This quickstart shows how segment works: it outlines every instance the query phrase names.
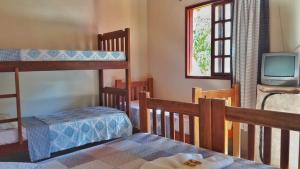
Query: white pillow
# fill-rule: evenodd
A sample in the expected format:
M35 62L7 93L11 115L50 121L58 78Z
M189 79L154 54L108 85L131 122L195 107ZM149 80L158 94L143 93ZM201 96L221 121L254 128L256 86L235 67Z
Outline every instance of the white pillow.
M1 130L16 129L17 127L17 122L13 122L9 123L6 123L0 124L0 130ZM11 119L12 117L8 115L4 114L0 114L0 120Z

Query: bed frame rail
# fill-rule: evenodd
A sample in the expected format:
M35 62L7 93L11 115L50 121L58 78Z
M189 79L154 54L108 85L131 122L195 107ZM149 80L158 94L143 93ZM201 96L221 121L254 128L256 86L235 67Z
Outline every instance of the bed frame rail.
M225 138L223 129L225 125L225 120L249 124L248 125L248 160L254 160L255 150L255 134L256 130L255 126L258 125L272 128L276 128L281 129L281 135L280 158L280 168L287 169L289 168L290 135L290 131L300 132L300 114L296 114L280 112L272 111L261 110L241 108L233 107L229 107L225 106L225 102L222 100L209 100L213 103L211 105L212 109L218 109L211 112L212 120L212 131L213 145L222 145L221 150L224 152L225 148L223 144ZM263 146L264 157L263 162L266 164L271 164L271 148L272 140L266 137L264 143L268 146ZM299 159L298 168L300 168L300 157ZM300 149L299 154L300 156Z
M106 88L103 88L102 93L103 106L109 107L116 108L120 110L127 111L126 104L126 103L128 99L128 91L125 89L120 89L108 87L104 87Z
M210 124L205 122L207 117L201 112L205 110L210 108L210 103L203 99L200 99L198 104L181 102L164 100L159 99L151 98L148 92L141 92L139 101L140 109L140 117L141 131L150 133L153 131L154 135L158 133L157 128L158 121L157 120L158 110L160 110L161 122L161 136L166 137L166 122L166 118L170 118L170 127L169 125L171 139L177 140L195 145L200 145L201 147L210 149L212 148L210 143L211 139L210 133ZM185 129L184 122L184 117L188 116L189 122L189 140L186 139L184 129ZM177 137L175 131L175 126L174 117L177 115L179 118L179 130ZM152 109L152 122L153 130L151 130L151 121L150 112ZM194 125L197 118L201 120L197 120L198 125ZM195 127L201 125L200 130ZM196 142L196 140L200 140L200 142ZM166 116L167 112L170 115Z
M132 81L131 84L131 100L138 100L139 98L139 93L143 91L146 91L150 93L150 97L153 97L153 78L148 78L144 81ZM115 87L118 88L125 89L126 87L126 83L121 80L115 80Z

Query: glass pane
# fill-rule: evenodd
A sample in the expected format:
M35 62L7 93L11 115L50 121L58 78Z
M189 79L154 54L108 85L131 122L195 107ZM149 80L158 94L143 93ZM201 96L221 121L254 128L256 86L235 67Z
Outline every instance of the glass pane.
M231 37L231 22L226 22L225 25L225 37Z
M230 59L231 61L230 57L226 57L224 61L224 72L226 73L230 73L231 71L231 67L230 64L231 66Z
M215 37L216 39L224 37L223 36L223 24L222 23L219 23L215 24Z
M222 41L215 41L215 47L214 45L215 50L214 51L214 55L217 56L223 55L223 48Z
M215 63L214 68L215 73L222 73L222 58L215 58L215 59L214 65Z
M215 21L218 21L223 20L223 5L219 5L215 7Z
M225 55L231 55L231 40L225 40Z
M231 10L232 5L233 4L229 3L225 5L225 19L231 19L232 9Z
M193 48L191 49L189 73L190 76L211 76L211 38L212 22L211 24L212 19L211 14L212 6L210 5L205 5L207 6L202 6L198 8L193 9Z

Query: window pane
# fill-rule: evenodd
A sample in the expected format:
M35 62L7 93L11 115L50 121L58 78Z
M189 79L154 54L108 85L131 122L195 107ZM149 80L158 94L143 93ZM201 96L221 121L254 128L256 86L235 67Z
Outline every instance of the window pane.
M231 55L231 40L225 40L225 55Z
M215 73L222 73L222 58L215 58L215 64L214 62L215 66L214 65L215 68L214 69Z
M230 61L230 57L226 57L224 61L224 72L226 73L230 73L231 71L231 66L230 68L231 62Z
M232 5L233 4L229 3L225 5L225 19L231 19L232 10L231 9Z
M223 20L223 5L219 5L215 7L215 21L218 21Z
M206 5L208 6L204 6L197 8L196 7L193 11L193 48L190 60L191 60L190 65L190 75L193 76L210 76L211 74L211 33L212 28L211 27L212 23L211 22L212 18L211 17L211 9L212 9L211 5Z
M225 25L225 37L231 37L231 22L226 22Z
M215 39L222 38L223 36L223 24L222 23L218 23L216 24L215 25Z
M215 41L215 47L214 45L215 50L214 51L214 55L217 56L223 55L223 48L222 41Z

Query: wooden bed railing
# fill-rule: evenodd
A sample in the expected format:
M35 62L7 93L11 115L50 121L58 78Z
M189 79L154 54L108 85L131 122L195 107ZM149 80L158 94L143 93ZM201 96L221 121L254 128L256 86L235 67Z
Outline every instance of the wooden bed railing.
M146 91L150 93L150 97L153 97L153 78L148 78L144 81L132 81L131 84L131 100L138 100L139 98L139 93L142 91ZM116 88L125 89L126 87L126 83L121 80L115 80L115 86Z
M125 89L118 89L109 87L105 87L104 89L103 87L102 94L103 106L109 107L116 108L120 110L127 111L126 103L128 99L127 95L128 93L129 92Z
M290 140L290 131L300 132L300 114L296 114L280 112L242 108L230 107L225 106L225 102L222 100L208 100L206 101L211 102L211 107L213 111L201 112L207 114L211 114L212 120L212 132L211 134L213 139L212 144L215 145L222 145L221 153L225 151L224 140L225 131L221 129L223 129L225 125L224 121L231 121L243 123L248 123L248 160L254 160L255 150L255 125L258 125L272 128L276 128L281 129L280 166L280 168L286 169L289 168L289 156L290 146L289 148ZM264 161L267 159L271 159L271 146L264 146L263 151L269 153L264 153L264 158L263 162L266 164L271 164L271 160ZM272 144L271 139L267 139L264 143L268 145ZM300 168L300 156L299 159L298 168Z
M199 147L206 148L221 153L225 153L226 147L226 139L225 135L226 131L226 121L230 121L249 124L248 127L248 155L247 159L254 160L255 144L255 127L251 126L259 125L268 127L281 129L281 139L280 168L286 169L289 168L289 151L290 131L300 132L300 114L295 114L280 112L231 107L225 105L225 100L208 99L200 98L197 104L172 101L150 98L149 93L142 92L140 95L139 105L140 103L140 117L141 131L151 133L157 134L157 114L152 112L153 120L150 121L150 111L155 112L157 110L161 110L161 136L166 137L166 127L165 118L170 118L170 138L175 140L174 123L174 115L178 113L179 119L179 140L185 142L184 137L184 116L189 116L189 131L191 138L187 143L197 145L195 140L199 139ZM200 127L196 130L195 119L199 118L198 124ZM265 143L272 145L271 140L267 140ZM166 112L170 112L170 116L165 116ZM264 147L264 152L271 151ZM152 123L153 129L151 130L151 121ZM300 166L300 156L299 158L299 168ZM271 158L271 156L267 157L264 158ZM299 157L300 155L300 149L299 151Z
M227 107L228 106L240 107L240 88L239 84L234 84L233 83L232 88L228 89L214 90L204 90L201 88L197 88L197 87L192 89L192 99L193 103L197 103L199 98L216 99L225 99ZM227 126L231 126L231 122L227 122L226 128L229 132L230 129L232 132L232 154L235 156L239 157L240 155L240 123L236 122L232 122L232 129ZM227 132L226 133L225 137L229 137ZM226 148L226 152L228 152L229 146L227 150ZM225 144L228 145L227 141Z
M175 113L179 118L179 133L178 140L189 143L195 145L200 145L201 147L210 149L212 148L210 143L211 141L209 134L211 134L210 127L210 123L205 122L207 117L202 113L199 113L206 111L203 109L210 109L210 106L206 100L200 99L199 104L180 102L172 101L150 98L149 93L143 92L140 95L139 103L140 107L140 117L141 131L151 133L151 130L154 134L158 134L157 127L157 110L161 111L160 116L161 114L161 136L166 137L166 127L168 127L165 122L167 117L170 119L169 132L170 130L170 138L175 140L175 128L174 119ZM185 135L184 130L186 126L184 126L184 116L188 116L189 122L189 140L185 140ZM200 130L195 130L194 123L196 118L200 118ZM152 111L153 119L151 122L150 113L150 108ZM198 144L194 140L201 140ZM152 121L153 131L151 128L151 123ZM166 113L169 113L169 116L166 116Z

